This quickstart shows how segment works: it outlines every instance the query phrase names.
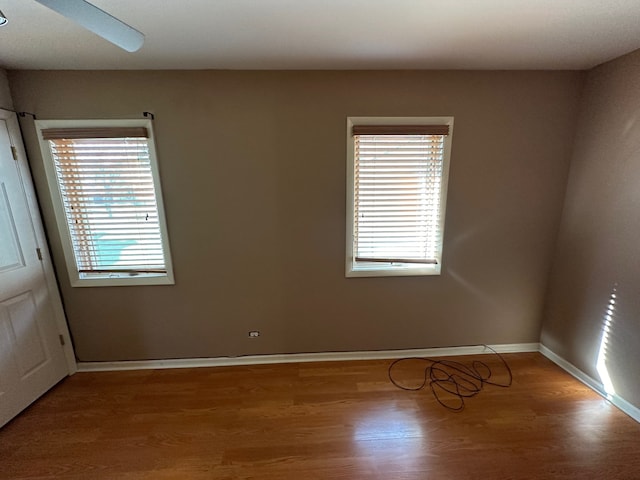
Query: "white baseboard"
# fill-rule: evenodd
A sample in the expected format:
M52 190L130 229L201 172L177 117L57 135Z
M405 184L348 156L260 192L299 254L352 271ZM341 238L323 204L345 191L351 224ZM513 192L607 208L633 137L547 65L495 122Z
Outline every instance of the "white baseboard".
M117 371L128 370L159 369L229 366L307 362L317 362L359 360L393 359L409 357L436 357L481 354L492 353L482 345L472 346L444 347L421 349L372 351L344 352L333 352L257 355L233 357L198 358L107 362L78 362L78 372ZM505 353L538 352L540 345L537 343L490 345L496 352Z
M621 397L615 394L610 394L605 391L603 384L585 373L552 351L544 345L540 344L540 353L590 388L602 396L625 413L635 420L640 423L640 409L636 407Z

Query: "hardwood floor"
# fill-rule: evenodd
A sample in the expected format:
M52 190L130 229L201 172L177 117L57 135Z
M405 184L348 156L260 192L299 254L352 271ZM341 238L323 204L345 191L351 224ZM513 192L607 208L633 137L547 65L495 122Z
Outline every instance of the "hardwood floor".
M511 388L486 387L479 395L469 400L463 413L450 412L438 404L429 391L410 392L397 389L387 380L388 361L339 362L78 374L65 380L0 431L0 478L41 480L134 479L394 479L640 479L640 425L537 353L504 355L514 373ZM403 381L420 383L423 369L415 364L403 366L397 373ZM489 359L496 380L506 379L494 357ZM467 364L471 357L457 358Z

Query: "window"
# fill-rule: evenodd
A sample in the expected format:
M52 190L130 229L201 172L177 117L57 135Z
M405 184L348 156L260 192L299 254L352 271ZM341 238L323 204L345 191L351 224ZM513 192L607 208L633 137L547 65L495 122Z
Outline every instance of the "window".
M348 155L346 276L399 276L440 274L448 171L453 127L453 117L422 118L352 117L347 120Z
M48 181L69 275L72 286L100 286L174 284L151 122L147 120L86 121L45 120L36 122Z

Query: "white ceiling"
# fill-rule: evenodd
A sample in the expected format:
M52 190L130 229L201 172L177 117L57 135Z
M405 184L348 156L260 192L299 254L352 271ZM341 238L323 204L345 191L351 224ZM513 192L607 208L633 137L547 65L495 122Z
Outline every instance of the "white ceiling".
M0 28L0 66L9 69L586 69L636 49L640 48L640 0L173 0L92 0L94 4L144 33L146 42L138 52L127 53L32 0L0 0L0 8L9 19L9 25Z

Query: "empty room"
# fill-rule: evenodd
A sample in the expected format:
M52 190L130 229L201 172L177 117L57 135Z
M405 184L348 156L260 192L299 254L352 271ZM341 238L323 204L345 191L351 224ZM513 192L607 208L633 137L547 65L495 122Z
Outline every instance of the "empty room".
M640 3L636 1L394 1L188 0L172 3L147 0L1 0L0 15L0 480L313 479L640 479L640 49Z

